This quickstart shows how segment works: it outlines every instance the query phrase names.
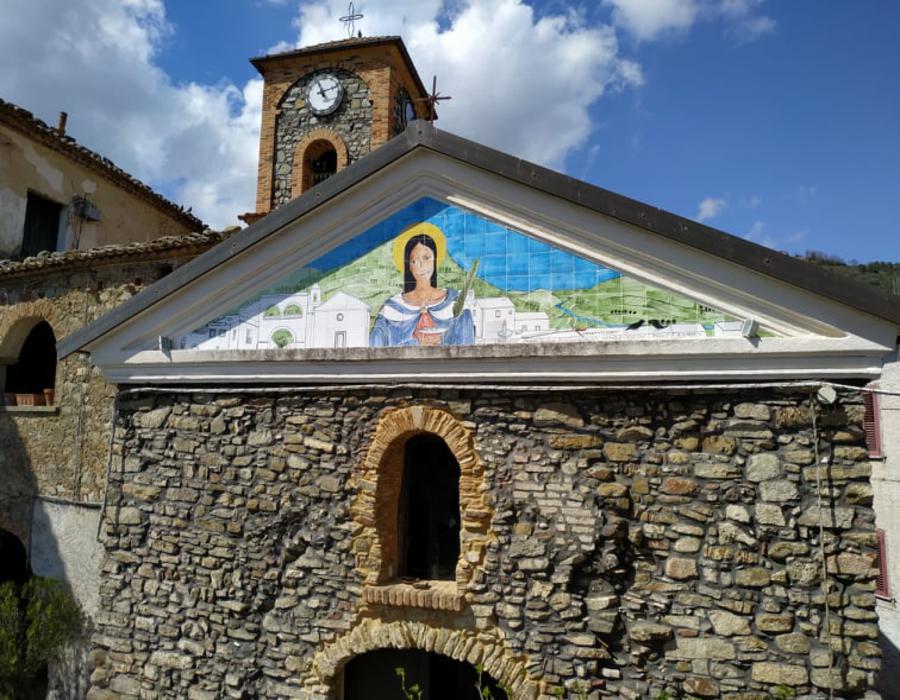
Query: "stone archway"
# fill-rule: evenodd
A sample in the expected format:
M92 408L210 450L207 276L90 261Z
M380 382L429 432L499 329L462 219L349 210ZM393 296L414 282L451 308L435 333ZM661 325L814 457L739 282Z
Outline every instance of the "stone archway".
M369 618L362 621L346 634L328 645L313 658L306 682L308 691L318 697L334 697L339 675L350 660L367 652L386 649L417 650L436 653L473 666L481 665L486 673L502 683L508 689L510 700L535 700L540 690L540 682L528 677L524 660L509 653L499 631L494 629L480 631L433 626L422 622L404 620L389 622Z
M357 494L350 513L358 526L353 549L356 554L356 566L368 586L385 585L395 580L398 572L398 531L397 514L403 471L405 442L412 436L423 434L435 435L444 441L459 464L460 554L456 569L455 580L458 595L463 594L475 568L482 560L491 513L484 496L484 467L475 450L473 433L450 413L442 408L421 405L389 410L382 414L377 424L367 452L354 477L353 484Z

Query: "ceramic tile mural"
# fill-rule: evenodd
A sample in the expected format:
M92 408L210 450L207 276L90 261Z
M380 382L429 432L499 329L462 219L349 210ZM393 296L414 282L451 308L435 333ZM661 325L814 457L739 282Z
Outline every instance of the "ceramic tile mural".
M248 350L274 348L312 348L455 345L565 341L596 341L631 338L740 336L741 321L673 293L660 290L454 206L423 197L305 267L275 282L265 292L218 318L175 340L175 348L206 350Z

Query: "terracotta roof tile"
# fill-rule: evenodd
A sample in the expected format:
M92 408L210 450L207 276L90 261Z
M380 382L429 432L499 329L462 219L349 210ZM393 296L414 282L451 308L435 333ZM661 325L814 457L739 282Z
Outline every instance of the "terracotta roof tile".
M134 261L138 259L152 259L160 257L177 257L189 254L195 255L201 253L227 238L239 228L235 227L224 231L213 231L208 229L200 233L161 237L150 241L108 245L81 250L73 250L54 252L44 251L35 256L20 261L0 260L0 280L64 269L71 270L123 261Z
M79 144L75 139L60 132L36 117L30 112L18 106L0 99L0 123L5 125L33 138L49 148L66 155L75 161L99 173L123 189L135 195L189 227L198 230L203 229L204 225L202 221L188 211L154 191L148 186L117 166L109 159Z

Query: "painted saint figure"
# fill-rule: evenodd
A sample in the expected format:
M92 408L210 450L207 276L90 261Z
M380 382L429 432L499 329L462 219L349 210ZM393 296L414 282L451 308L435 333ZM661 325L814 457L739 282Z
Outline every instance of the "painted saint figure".
M404 292L396 294L386 301L380 310L370 336L370 347L399 346L474 345L474 323L471 310L464 308L454 310L459 294L456 290L437 287L437 267L444 257L446 247L442 231L432 224L420 223L405 230L394 242L394 259L398 269L404 273Z

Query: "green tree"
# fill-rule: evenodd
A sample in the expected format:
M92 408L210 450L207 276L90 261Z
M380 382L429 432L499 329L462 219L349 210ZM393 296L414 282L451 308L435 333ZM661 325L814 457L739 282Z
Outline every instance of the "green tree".
M83 629L83 618L80 608L60 582L42 577L33 577L20 587L11 582L0 584L0 699L24 698L30 696L30 687L49 662L59 658L66 645L77 638Z
M287 329L278 329L272 335L272 342L279 348L283 348L294 340L293 335Z

